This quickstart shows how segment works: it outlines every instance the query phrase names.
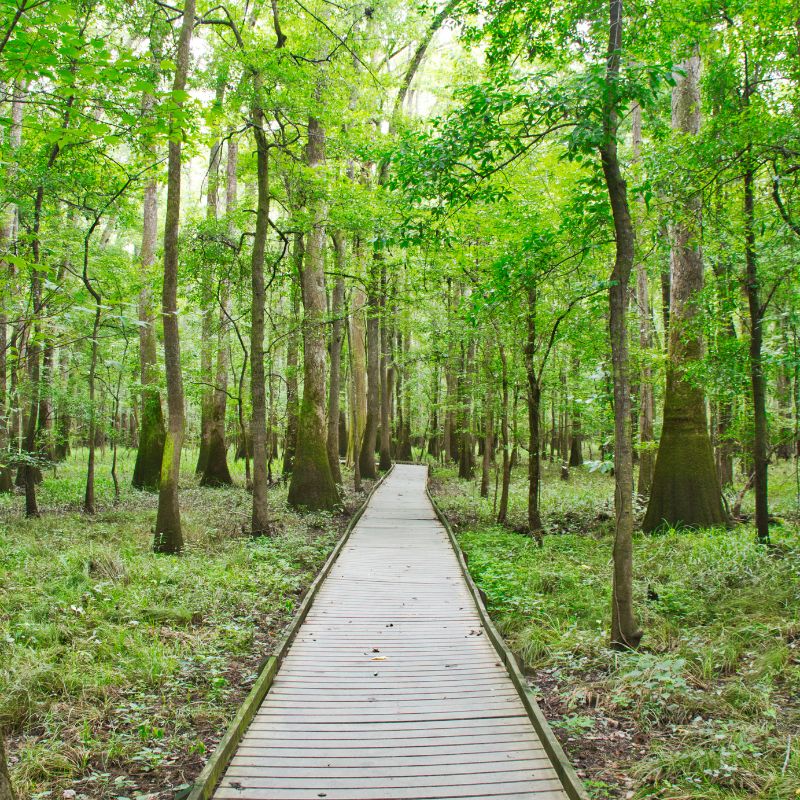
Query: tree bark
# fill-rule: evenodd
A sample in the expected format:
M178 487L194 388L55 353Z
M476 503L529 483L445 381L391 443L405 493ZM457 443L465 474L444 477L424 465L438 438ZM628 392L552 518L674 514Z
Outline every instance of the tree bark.
M501 493L497 517L498 524L505 524L507 517L511 469L509 430L509 397L507 357L504 346L500 344L499 349L501 364L501 384L502 388L501 411L502 476L501 483Z
M483 400L484 434L480 493L483 498L488 497L491 474L491 466L494 447L494 384L492 370L492 348L487 341L484 345L484 382Z
M361 287L357 286L353 291L349 321L349 344L351 383L351 399L350 450L354 467L354 480L356 491L360 490L361 474L359 464L360 449L365 431L367 414L367 375L365 337L365 311L366 295Z
M743 208L745 232L745 260L746 272L745 291L747 296L750 321L749 361L753 402L754 432L752 453L755 497L755 521L758 543L770 544L768 494L768 433L766 403L766 381L762 356L764 309L761 304L760 293L760 279L758 273L755 242L755 213L754 194L755 172L752 166L750 149L746 152L747 165L743 178Z
M184 428L184 398L180 357L179 321L177 307L178 269L178 237L180 220L182 136L173 117L170 121L170 138L168 156L167 200L164 239L164 277L162 297L163 330L167 389L168 423L162 462L158 508L154 537L154 550L158 553L177 553L183 549L183 540L178 492ZM176 66L173 84L173 94L184 92L189 70L190 46L195 14L195 0L185 0L180 36L175 59ZM184 103L178 102L178 111Z
M391 329L387 307L387 274L385 260L383 252L375 250L375 257L379 263L380 285L380 387L380 428L379 469L386 472L391 466L391 436L390 407L392 395L390 380L391 347L390 343Z
M332 234L334 249L336 273L332 295L331 312L332 316L331 331L330 356L331 363L330 370L327 432L327 447L328 457L334 482L339 486L342 482L339 458L340 399L341 385L341 355L346 321L344 309L344 300L345 286L344 271L346 264L345 240L339 232Z
M642 528L648 532L665 525L680 527L705 527L727 523L708 427L704 392L685 375L702 357L703 343L696 331L697 302L704 285L703 261L699 238L701 234L701 208L699 195L680 199L678 206L680 217L672 225L670 320L666 391L662 434L657 456L650 499ZM672 106L672 127L687 137L697 136L700 128L700 58L694 55L681 64L682 74L676 75Z
M228 323L230 300L230 283L227 275L220 275L219 280L219 313L217 337L215 374L208 442L208 451L205 466L199 483L203 486L219 487L232 484L233 482L227 462L227 446L225 432L228 392ZM231 135L228 140L226 172L226 214L229 218L228 224L231 234L235 233L231 217L236 208L238 187L237 180L238 146L235 136Z
M165 428L158 382L157 351L153 297L151 285L157 234L157 185L155 180L150 180L144 189L143 224L140 269L142 284L138 299L140 372L141 390L141 406L139 440L132 481L134 488L154 491L158 489L165 441Z
M286 373L286 428L284 440L284 451L282 473L286 479L292 473L297 445L297 434L299 407L298 402L298 354L299 340L297 322L300 318L300 302L298 286L302 272L305 246L302 233L297 232L294 237L292 249L292 260L293 266L290 290L292 311L289 331L287 336Z
M252 295L251 318L251 401L252 405L251 434L253 461L253 493L251 527L251 535L256 538L271 533L268 500L266 390L264 352L266 288L264 271L266 242L269 223L269 177L268 144L264 127L265 122L261 101L261 76L257 73L254 77L254 97L252 109L253 132L256 144L257 178L257 202L256 225L251 261L251 283Z
M10 441L13 431L9 423L8 360L9 345L8 336L8 319L6 297L0 298L0 459L10 448ZM21 87L16 81L12 91L11 114L11 124L9 132L9 143L12 154L19 149L21 142L23 104ZM17 206L10 203L8 208L3 212L3 219L0 225L0 248L9 252L16 252L17 224ZM0 464L0 493L13 493L13 479L11 467L5 464ZM4 280L8 280L9 287L14 273L14 266L0 259L0 268ZM8 169L8 177L12 179L18 168L13 157Z
M158 491L166 435L160 393L158 386L158 360L155 323L155 311L152 287L158 224L157 183L154 177L146 183L144 190L142 239L140 257L140 271L141 287L138 300L140 376L141 388L141 407L139 439L131 486L137 489ZM150 49L153 56L152 73L156 74L161 53L161 31L155 20L152 25L150 37ZM152 117L155 100L153 95L145 93L142 99L142 118L148 120ZM154 157L155 153L151 151L149 156Z
M459 382L459 404L458 417L459 439L459 477L466 480L472 479L474 475L474 447L471 424L472 420L472 396L473 366L475 350L475 338L471 335L466 347L463 351L463 367Z
M616 251L609 292L610 336L612 355L615 437L614 461L616 530L613 551L612 614L611 645L619 649L638 647L642 635L633 610L633 474L630 409L630 383L626 312L628 307L629 281L635 259L635 237L627 197L627 187L621 171L617 150L618 115L617 101L623 26L622 0L609 0L609 37L603 108L603 139L599 150L614 223Z
M373 258L367 288L367 317L366 332L367 354L367 389L366 422L359 455L359 470L362 478L371 479L377 478L375 457L378 421L381 410L380 337L380 307L378 291L378 278L375 260Z
M527 296L528 302L526 313L525 367L528 386L529 456L528 485L528 532L541 546L543 538L543 529L539 507L541 468L541 443L540 424L541 386L534 359L536 351L536 327L537 291L534 284L528 288Z
M298 422L297 450L288 495L288 503L295 508L303 507L312 510L333 510L339 503L340 499L328 459L325 386L326 366L325 328L326 300L324 265L326 237L325 223L327 214L327 204L323 198L316 197L312 206L312 226L307 236L304 267L302 274L302 295L304 310L303 326L304 378L303 394ZM307 162L312 171L321 172L325 157L325 132L320 120L310 116L308 124Z
M201 396L201 413L199 450L195 473L201 477L201 485L215 485L213 477L206 478L212 432L215 397L213 359L213 320L214 316L213 271L209 265L204 265L201 281L201 299L200 378L202 383ZM207 178L206 211L206 220L211 225L215 225L218 217L218 208L219 170L221 158L221 142L218 138L212 143L209 154L209 165ZM215 101L215 106L221 106L224 94L224 83L220 81L217 86Z
M648 276L644 259L638 258L636 262L636 299L641 367L640 365L639 411L638 420L640 451L637 493L641 500L649 497L652 484L655 461L653 450L655 409L653 380L650 356L653 346L653 337ZM632 144L634 161L639 162L641 158L642 136L642 117L641 106L635 102L632 109ZM644 213L644 202L641 197L637 199L640 213Z

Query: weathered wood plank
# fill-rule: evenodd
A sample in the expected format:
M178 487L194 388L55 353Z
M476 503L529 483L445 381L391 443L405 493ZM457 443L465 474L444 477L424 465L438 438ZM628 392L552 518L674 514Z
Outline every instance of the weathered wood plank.
M460 798L558 800L567 798L550 756L535 731L518 688L512 682L464 578L459 558L425 491L426 469L399 464L373 497L327 575L281 663L281 668L214 794L215 800L317 800L322 797L346 800L440 800Z

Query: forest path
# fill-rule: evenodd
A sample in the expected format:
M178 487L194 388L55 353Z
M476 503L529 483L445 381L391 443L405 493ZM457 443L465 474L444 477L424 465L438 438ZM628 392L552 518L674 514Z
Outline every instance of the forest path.
M438 519L426 493L427 467L398 464L374 495L321 587L271 687L213 797L219 800L389 800L393 798L524 798L528 800L566 800L566 794L512 682L485 631L445 529Z

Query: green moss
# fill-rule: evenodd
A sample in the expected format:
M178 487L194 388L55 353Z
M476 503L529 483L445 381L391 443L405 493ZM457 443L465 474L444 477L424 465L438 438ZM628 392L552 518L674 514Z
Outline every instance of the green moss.
M326 439L326 431L318 425L316 416L304 397L300 412L297 444L287 502L294 508L305 508L309 510L319 510L332 511L341 505L338 489L334 481L327 452Z

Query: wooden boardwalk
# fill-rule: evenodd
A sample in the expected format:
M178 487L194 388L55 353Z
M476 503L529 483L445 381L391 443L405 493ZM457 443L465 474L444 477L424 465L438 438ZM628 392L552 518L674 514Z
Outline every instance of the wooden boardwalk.
M395 798L516 798L530 800L566 800L567 795L497 652L488 639L444 527L439 522L426 493L427 468L398 464L375 494L320 589L266 697L251 724L213 797L219 800L389 800Z

